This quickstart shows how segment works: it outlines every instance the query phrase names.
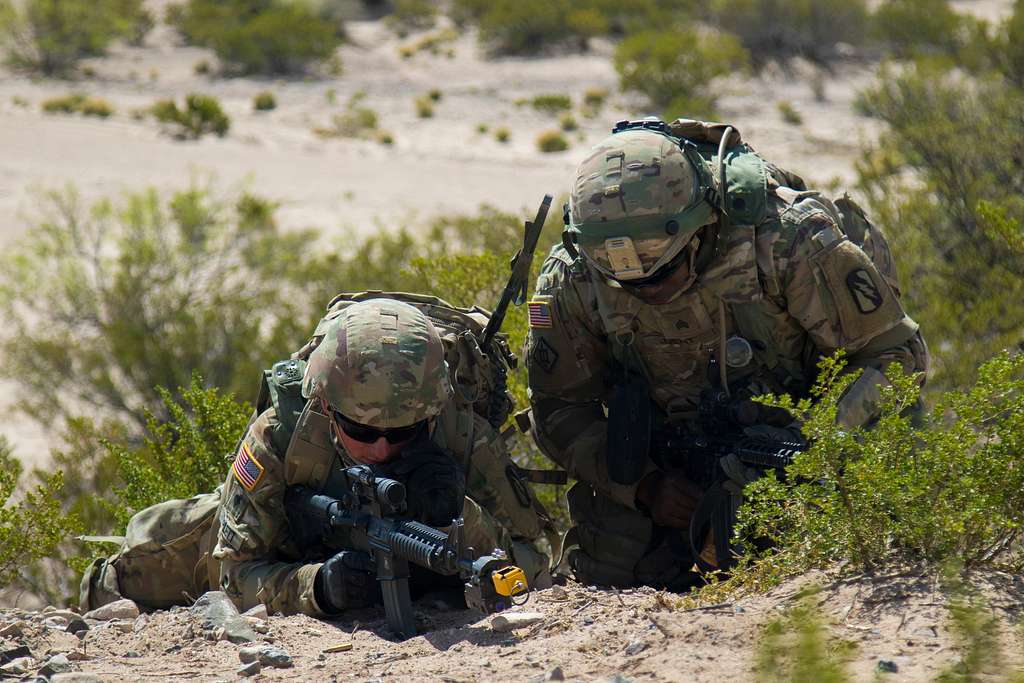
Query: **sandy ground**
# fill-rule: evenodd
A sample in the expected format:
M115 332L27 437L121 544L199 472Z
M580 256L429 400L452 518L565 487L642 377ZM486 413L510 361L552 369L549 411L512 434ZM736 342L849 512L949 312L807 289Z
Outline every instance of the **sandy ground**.
M765 595L695 610L681 609L677 596L649 590L604 591L572 584L534 593L524 610L540 612L543 620L510 633L495 633L487 620L465 610L453 611L426 599L416 604L421 635L400 643L392 640L379 611L364 610L343 621L325 622L302 616L268 618L269 632L260 638L286 650L295 662L291 669L264 669L257 680L326 681L558 681L557 667L567 681L744 681L753 679L753 656L764 626L792 606L801 590L816 584L823 589L812 597L835 639L851 646L846 666L856 680L927 681L961 656L948 629L947 598L932 575L910 572L876 578L835 576L817 572L785 584ZM238 645L200 638L197 622L183 607L122 623L127 634L111 622L94 624L82 640L59 629L60 617L51 628L42 623L47 614L0 610L0 631L15 622L24 635L0 640L0 652L26 644L37 663L56 653L70 654L75 667L104 681L235 680L240 666ZM1000 622L1008 664L1019 664L1020 645L1009 624L1019 618L1024 582L1005 574L989 573L972 577ZM881 660L896 668L896 672L875 678ZM329 653L324 650L351 643L350 651Z
M643 114L635 100L619 94L608 45L599 45L589 54L526 59L485 60L471 32L452 43L453 58L422 53L405 61L398 48L419 38L398 39L380 22L350 22L351 43L340 50L343 72L337 77L291 81L212 78L194 73L199 61L215 62L210 51L183 46L170 28L158 25L141 48L115 47L107 57L87 63L95 75L77 82L39 80L0 71L0 247L25 236L29 229L37 192L73 183L85 197L96 198L151 186L170 189L207 180L226 193L243 186L280 201L283 225L320 227L329 235L358 234L420 223L437 214L472 212L484 202L526 215L544 192L564 193L575 165L588 146L601 139L615 120ZM873 64L845 64L824 75L824 99L817 100L809 84L815 68L799 63L786 71L771 68L755 78L733 78L723 83L722 119L735 124L764 155L820 186L849 187L860 146L878 136L877 125L854 114L850 105L857 91L873 81ZM211 93L219 98L234 122L228 137L178 143L162 133L152 120L135 121L130 113L161 99L191 92ZM557 127L556 117L515 103L541 93L565 93L578 105L587 88L606 88L614 95L595 119L575 114L581 125L568 152L542 155L535 147L537 134ZM379 112L380 127L394 134L393 147L369 141L318 138L312 128L324 126L357 91L367 93L363 104ZM108 120L42 114L41 102L72 91L106 98L118 112ZM22 459L37 464L49 451L45 432L15 416L0 425ZM961 0L957 7L990 18L1006 14L1010 0ZM443 93L433 118L418 118L413 99L436 87ZM271 113L252 112L252 96L266 89L275 93L279 107ZM785 124L775 104L786 99L804 116L802 125ZM0 384L0 410L10 415L12 387ZM509 127L512 139L503 145L491 133L499 126ZM168 0L150 0L151 8L159 13ZM487 135L476 131L479 123L490 126Z

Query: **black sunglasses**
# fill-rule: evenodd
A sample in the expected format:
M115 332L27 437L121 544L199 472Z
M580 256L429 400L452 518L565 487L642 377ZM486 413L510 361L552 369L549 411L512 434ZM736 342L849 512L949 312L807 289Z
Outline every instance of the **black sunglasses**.
M423 420L408 426L383 430L355 422L347 418L338 411L334 411L334 417L338 425L346 435L355 440L364 443L373 443L382 437L386 439L389 444L395 444L407 441L415 437L428 421Z

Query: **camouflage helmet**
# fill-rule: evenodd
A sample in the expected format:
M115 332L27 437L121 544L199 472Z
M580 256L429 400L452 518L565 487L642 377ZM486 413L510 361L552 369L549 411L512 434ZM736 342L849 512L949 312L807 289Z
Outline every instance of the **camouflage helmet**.
M679 140L661 131L648 128L629 128L613 134L597 145L579 166L571 193L568 232L587 262L607 277L622 281L639 281L652 277L679 255L701 227L714 221L715 216L708 189L714 186L710 170L697 152L682 146Z
M409 304L387 299L374 299L355 303L347 308L328 326L323 340L310 356L303 380L302 393L306 399L319 395L334 409L352 421L382 430L408 426L440 413L444 405L453 396L443 344L436 329L424 314Z

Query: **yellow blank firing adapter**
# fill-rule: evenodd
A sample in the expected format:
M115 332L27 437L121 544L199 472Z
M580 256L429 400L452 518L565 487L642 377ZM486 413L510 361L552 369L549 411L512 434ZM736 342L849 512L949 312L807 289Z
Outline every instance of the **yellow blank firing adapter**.
M524 571L520 568L516 566L507 566L492 573L491 577L497 594L506 597L512 597L528 591L528 587L526 577Z

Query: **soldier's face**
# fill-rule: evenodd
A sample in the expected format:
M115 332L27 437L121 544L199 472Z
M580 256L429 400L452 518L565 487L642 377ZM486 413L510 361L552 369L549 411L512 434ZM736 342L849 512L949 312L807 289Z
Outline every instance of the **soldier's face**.
M398 456L401 452L413 439L411 438L398 443L391 443L383 436L370 443L357 440L349 436L343 429L338 429L337 433L346 451L353 460L361 464L378 464L386 462Z

